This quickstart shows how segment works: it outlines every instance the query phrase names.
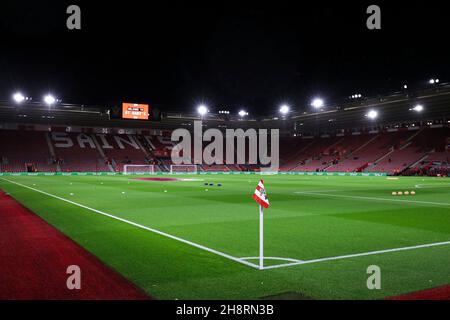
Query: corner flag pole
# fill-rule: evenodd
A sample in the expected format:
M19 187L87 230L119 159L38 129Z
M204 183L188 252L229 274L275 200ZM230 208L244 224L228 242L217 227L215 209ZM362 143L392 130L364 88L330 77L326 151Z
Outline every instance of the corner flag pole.
M263 212L264 208L268 208L269 206L269 201L266 195L266 193L264 187L264 183L262 179L259 182L253 195L253 199L259 204L260 216L260 228L259 235L260 239L259 244L259 270L263 270L264 268L264 262L263 239L264 235L263 230Z
M259 206L260 210L260 241L259 246L260 244L259 265L259 269L262 270L264 265L263 262L264 258L263 245L263 207L262 205Z

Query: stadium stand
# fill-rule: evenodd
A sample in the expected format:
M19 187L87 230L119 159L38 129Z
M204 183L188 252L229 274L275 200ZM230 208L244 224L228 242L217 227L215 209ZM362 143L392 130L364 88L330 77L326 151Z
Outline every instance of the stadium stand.
M115 171L122 172L124 164L135 164L140 165L145 164L149 164L148 156L134 135L96 135L100 138L99 144L105 155L107 162L110 162Z
M400 130L402 131L388 132L377 132L370 135L361 136L361 140L362 144L341 161L337 164L327 168L327 171L340 171L351 172L358 171L356 172L369 171L379 159L383 159L394 149L399 145L402 145L409 135L412 135L411 132Z
M450 135L450 128L441 126L433 128L391 130L386 132L375 132L371 133L315 137L283 137L280 141L281 171L293 171L384 172L392 174L418 174L432 171L436 172L441 168L447 168L449 163L449 152L447 139ZM156 171L170 171L170 152L174 145L167 137L144 135L116 134L99 134L31 131L19 130L0 130L0 170L4 172L45 171L79 172L122 171L125 164L154 164ZM259 171L259 165L239 164L202 165L197 168L201 171Z
M445 138L449 133L447 128L433 128L435 129L425 128L418 131L408 139L404 145L388 154L385 158L377 162L369 171L380 172L399 173L408 168L416 166L425 160L432 161L443 161L448 162L448 155L445 151Z
M56 132L51 134L53 148L60 167L62 172L88 172L111 171L107 161L103 155L99 151L94 137L90 135L82 133L78 134L72 133L69 134Z
M280 134L280 171L385 172L392 174L430 174L435 175L448 173L450 141L450 84L443 83L438 86L421 90L367 98L360 101L343 101L328 105L325 110L317 111L292 110L288 117L264 116L245 120L212 112L201 118L191 113L165 113L161 121L144 122L112 119L108 107L77 105L60 103L50 111L47 105L33 101L24 103L19 106L7 101L0 101L0 172L48 172L123 171L124 164L153 165L156 171L170 171L172 150L175 144L170 139L172 130L182 128L192 132L196 121L203 121L202 130L209 128L228 129L278 129ZM261 164L249 164L247 153L243 164L234 164L225 160L224 164L198 166L198 171L259 171ZM364 116L371 109L379 110L380 118L375 121ZM424 108L421 112L413 112L411 108L419 99ZM194 156L192 145L191 162Z
M18 130L0 130L0 171L5 172L34 172L38 171L53 172L57 171L56 160L51 154L48 146L45 132L38 132Z

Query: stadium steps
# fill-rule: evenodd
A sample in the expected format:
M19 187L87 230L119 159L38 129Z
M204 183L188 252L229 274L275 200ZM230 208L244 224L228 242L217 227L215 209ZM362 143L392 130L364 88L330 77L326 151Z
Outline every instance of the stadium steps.
M152 150L156 150L156 148L151 139L150 136L145 135L144 138L150 146L152 149Z
M45 135L45 137L47 144L50 153L54 160L55 158L56 160L56 155L53 144L52 144L50 136L50 133L47 132ZM56 165L56 169L58 172L62 172L61 167L59 163L57 163Z
M391 146L388 152L379 158L377 159L373 162L375 165L390 155L395 151L395 148L392 146Z
M344 163L346 160L350 158L358 152L365 148L366 147L378 138L381 135L377 134L379 135L375 135L375 136L364 143L348 154L343 158L345 159L340 160L339 163L340 164ZM329 166L323 169L323 170L327 170L327 169L332 167L336 165L333 164Z
M390 155L395 152L395 148L392 146L391 146L389 151L385 154L371 163L365 168L367 172L375 168L378 164L381 161Z
M292 154L289 158L290 159L286 159L287 161L288 162L297 158L303 154L305 150L306 150L316 142L315 139L311 139L313 140L307 144L307 145L300 149L296 152ZM297 166L299 162L300 164L300 161L298 161L297 164ZM291 171L292 169L288 170Z
M143 145L140 140L138 136L132 136L135 141L138 145L145 155L146 157L150 157L150 155L148 151Z
M316 139L312 139L312 141L302 148L295 153L294 152L294 156L291 157L291 161L288 162L292 162L292 160L300 158L300 160L296 160L295 164L287 171L294 171L300 166L302 166L301 162L302 163L303 162L306 164L312 161L311 157L308 157L305 161L301 160L305 158L301 155L305 156L306 151L317 143L317 141Z
M343 141L344 138L339 138L329 144L319 144L322 142L320 138L318 142L315 138L316 143L313 143L317 150L310 150L311 144L304 148L304 155L309 157L304 161L298 161L294 168L290 169L293 171L309 171L319 169L324 169L323 164L324 160L330 157L330 155L325 155L324 152L330 150ZM318 148L316 147L318 144ZM304 162L303 164L300 162Z
M410 146L412 145L413 141L410 141L404 144L404 145L399 148L399 150L401 150L405 149Z
M416 137L423 132L424 128L422 128L418 130L405 141L408 142L412 142L415 137Z
M379 158L377 159L370 165L366 168L369 172L372 168L373 169L383 160L387 157L395 152L396 150L394 146L390 146L390 150L385 154ZM409 137L406 141L398 150L402 150L406 148L412 144L413 143L412 139L419 133L415 133L415 134Z
M110 164L109 164L107 160L107 158L101 147L98 142L95 135L91 135L93 141L96 147L96 149L99 154L105 162L105 164L106 162L108 167L110 171L110 172L114 172L114 169L112 165ZM110 160L114 161L113 159Z
M401 171L405 171L407 169L412 168L418 165L423 161L424 161L428 158L430 154L434 152L434 149L432 150L426 154L424 155L419 159L410 165L408 166L403 170Z
M366 147L371 143L377 139L380 135L377 135L375 136L371 139L356 149L348 155L345 159L347 159L353 155L360 151Z

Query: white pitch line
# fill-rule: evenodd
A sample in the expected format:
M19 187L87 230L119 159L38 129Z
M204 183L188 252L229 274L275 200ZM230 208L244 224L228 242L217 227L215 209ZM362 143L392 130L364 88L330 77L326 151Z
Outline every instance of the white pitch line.
M417 184L416 183L415 188L422 189L426 189L443 188L450 188L450 184L441 184L437 185L429 184Z
M410 203L425 204L441 206L450 206L450 203L435 202L425 201L414 200L396 199L380 198L376 197L356 196L344 195L332 194L316 192L303 192L298 191L293 193L299 194L323 196L336 197L346 198L357 199L367 200L386 201L393 202Z
M192 246L215 254L234 261L251 267L259 270L259 266L250 262L242 260L236 257L230 255L202 245L181 238L140 224L109 214L99 210L95 209L89 207L67 199L51 194L41 190L36 189L8 179L2 178L1 179L11 183L46 195L57 199L80 207L88 210L111 218L134 226L169 238L173 239Z
M362 253L352 254L332 257L322 258L289 263L277 265L269 266L263 268L264 270L268 269L272 269L299 265L316 263L326 261L346 259L364 256L368 256L372 255L388 253L402 251L439 246L450 245L450 240L445 242L441 242L414 246L397 248L383 250L373 251Z
M281 260L293 262L301 262L304 260L300 260L291 258L273 257L268 257L264 256L263 259L266 260ZM239 259L242 260L256 260L260 258L258 257L243 257Z

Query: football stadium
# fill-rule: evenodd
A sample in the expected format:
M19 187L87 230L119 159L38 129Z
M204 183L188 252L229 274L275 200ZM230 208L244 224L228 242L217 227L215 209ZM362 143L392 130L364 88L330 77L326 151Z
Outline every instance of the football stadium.
M444 71L422 74L419 80L406 81L398 74L398 86L348 80L354 91L343 90L339 83L332 80L333 95L306 88L308 98L266 98L280 92L273 83L237 76L242 85L231 86L227 68L260 68L266 58L259 62L239 57L237 67L225 63L210 74L223 73L219 83L224 86L213 98L180 99L180 93L196 88L184 85L198 76L194 73L176 85L171 73L191 71L169 65L183 64L189 53L183 58L150 53L136 62L116 63L110 73L110 61L90 52L78 62L59 61L52 48L25 62L11 54L16 49L1 53L5 77L0 86L0 300L258 300L450 300L450 84ZM171 85L158 84L147 91L137 83L145 81L150 69ZM259 31L243 29L242 43L223 33L219 40L243 47L249 35L258 37ZM254 87L261 96L246 105L236 102ZM62 69L37 74L41 63L48 68L67 66L75 73L69 77ZM364 60L348 71L363 77ZM285 66L284 61L267 68L268 75ZM131 70L134 64L153 63L149 69ZM37 31L22 39L48 39ZM72 47L61 40L61 52ZM200 75L214 82L203 68ZM409 68L417 57L404 63ZM101 70L93 65L105 63Z
M28 219L37 214L39 224L48 224L100 262L138 288L142 295L162 299L375 299L399 296L424 291L423 295L445 295L448 276L450 235L448 194L450 119L447 106L450 101L450 86L442 84L414 94L414 99L403 93L351 103L338 108L329 105L327 113L290 114L289 118L263 119L255 123L210 111L208 115L184 114L180 117L167 113L149 129L140 128L144 123L132 120L111 118L107 110L60 104L49 112L45 103L3 103L0 109L2 120L0 135L1 150L2 236L18 247L14 259L8 259L5 266L12 279L24 272L31 277L45 268L53 269L54 252L45 246L55 234L43 234ZM216 128L249 127L280 128L280 169L276 172L264 172L259 164L173 165L170 156L176 144L170 139L173 128L186 127L201 118L206 126ZM251 197L261 179L271 206L264 211L264 248L262 269L260 262L259 206ZM368 290L366 286L367 267L373 265L383 268L386 285L379 290ZM27 291L15 282L4 294L17 294L24 298L41 298L39 291ZM49 257L39 255L39 267L21 263L36 259L34 251L50 250ZM58 247L58 259L78 261L79 257ZM376 122L366 116L375 109L381 119ZM63 290L57 298L76 297ZM15 219L24 219L24 223L10 227ZM50 114L54 117L50 126L46 118ZM31 240L34 247L23 249Z

